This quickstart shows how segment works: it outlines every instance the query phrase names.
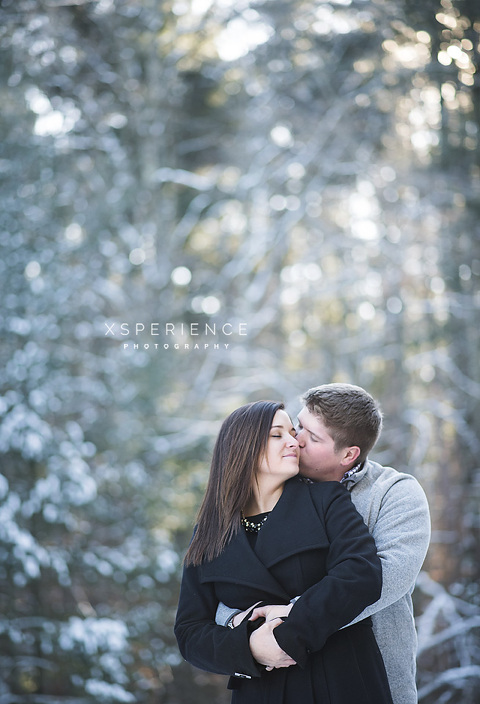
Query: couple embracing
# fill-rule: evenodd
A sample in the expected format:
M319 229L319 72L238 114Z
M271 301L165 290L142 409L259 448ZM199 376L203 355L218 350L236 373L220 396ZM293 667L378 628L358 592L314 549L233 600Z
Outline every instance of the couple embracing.
M367 458L381 431L382 417L377 402L362 388L346 384L327 384L307 391L296 429L281 403L260 400L237 409L224 421L215 445L209 480L192 541L187 551L175 629L181 653L191 664L208 671L228 675L234 704L416 704L415 671L416 639L411 594L428 547L430 531L429 511L424 492L414 477L376 463Z

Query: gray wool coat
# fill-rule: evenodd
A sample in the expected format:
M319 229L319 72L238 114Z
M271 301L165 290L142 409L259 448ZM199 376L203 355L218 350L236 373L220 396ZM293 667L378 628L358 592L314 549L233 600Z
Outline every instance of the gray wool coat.
M384 661L394 704L417 704L416 667L417 638L413 614L412 593L427 552L431 531L429 507L424 491L413 475L399 472L390 467L385 467L368 459L364 468L350 479L347 486L351 494L352 501L364 520L375 541L382 566L382 591L380 599L360 614L354 623L368 616L372 616L373 630Z

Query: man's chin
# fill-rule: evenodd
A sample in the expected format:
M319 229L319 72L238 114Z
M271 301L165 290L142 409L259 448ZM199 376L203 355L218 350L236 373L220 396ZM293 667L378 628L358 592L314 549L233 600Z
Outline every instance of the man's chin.
M310 471L306 469L304 469L300 467L299 470L299 476L303 477L304 478L313 479L313 481L316 477L316 476L315 472Z

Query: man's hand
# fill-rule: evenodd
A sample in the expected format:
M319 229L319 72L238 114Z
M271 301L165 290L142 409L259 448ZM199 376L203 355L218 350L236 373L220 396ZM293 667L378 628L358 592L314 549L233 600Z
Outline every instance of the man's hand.
M257 603L253 605L247 609L237 614L232 618L231 622L233 627L236 627L241 624L246 617L255 606L262 602L255 602Z
M286 618L289 614L293 605L293 604L286 605L268 605L255 608L252 614L248 620L253 621L261 617L265 618L266 622L276 619L281 618Z
M287 667L297 664L291 657L280 648L273 634L274 628L282 623L282 619L279 618L266 622L252 633L249 641L251 653L257 662L265 666L269 671L275 668Z

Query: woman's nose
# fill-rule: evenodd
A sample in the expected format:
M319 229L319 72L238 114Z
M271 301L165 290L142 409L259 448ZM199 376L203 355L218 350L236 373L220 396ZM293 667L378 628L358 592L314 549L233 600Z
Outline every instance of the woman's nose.
M298 447L299 443L297 438L293 436L290 436L289 440L287 442L288 446L293 447Z

